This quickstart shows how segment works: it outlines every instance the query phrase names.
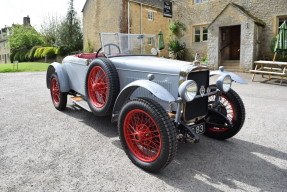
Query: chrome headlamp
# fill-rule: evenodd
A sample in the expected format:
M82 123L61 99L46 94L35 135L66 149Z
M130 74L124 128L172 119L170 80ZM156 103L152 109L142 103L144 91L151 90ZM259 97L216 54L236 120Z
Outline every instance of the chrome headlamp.
M232 80L230 75L223 75L219 77L216 83L216 84L220 91L224 92L228 92L230 89L232 84Z
M178 91L180 96L183 100L185 102L190 102L194 99L197 94L198 88L196 82L192 80L188 80L184 82L179 86L179 87Z

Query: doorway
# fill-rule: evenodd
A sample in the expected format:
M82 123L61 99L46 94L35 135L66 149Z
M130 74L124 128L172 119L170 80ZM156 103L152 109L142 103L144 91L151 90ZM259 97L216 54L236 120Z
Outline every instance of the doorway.
M239 67L240 63L240 56L241 32L241 28L240 24L235 26L221 27L220 30L221 37L220 46L221 60L221 64L225 66L231 66L236 68Z

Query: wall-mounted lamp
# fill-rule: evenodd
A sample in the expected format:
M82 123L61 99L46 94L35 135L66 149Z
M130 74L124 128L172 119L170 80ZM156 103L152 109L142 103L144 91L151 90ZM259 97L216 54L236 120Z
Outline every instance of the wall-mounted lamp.
M249 27L249 23L247 21L246 23L246 29L250 28Z

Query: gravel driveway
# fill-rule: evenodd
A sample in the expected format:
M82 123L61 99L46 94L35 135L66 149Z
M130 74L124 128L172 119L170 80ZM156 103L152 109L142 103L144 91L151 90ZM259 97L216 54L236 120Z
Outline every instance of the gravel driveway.
M287 86L279 86L278 81L269 83L255 82L245 85L234 84L234 88L241 96L246 105L247 117L243 130L233 138L227 141L219 141L202 137L200 144L180 144L176 158L168 167L158 174L150 174L138 168L131 163L121 148L115 124L110 124L110 118L99 118L75 106L69 100L67 110L63 112L56 111L52 104L49 91L46 87L45 80L45 72L23 73L0 74L0 191L124 191L287 191ZM252 77L248 74L241 74L247 81ZM258 75L257 80L262 80Z

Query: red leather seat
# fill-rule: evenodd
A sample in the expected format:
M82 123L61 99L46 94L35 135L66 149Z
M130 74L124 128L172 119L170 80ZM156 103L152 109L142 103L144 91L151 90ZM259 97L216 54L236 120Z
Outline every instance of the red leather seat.
M96 53L80 53L82 54L73 55L76 57L86 59L95 59L96 55ZM97 55L100 57L103 55L101 54Z

